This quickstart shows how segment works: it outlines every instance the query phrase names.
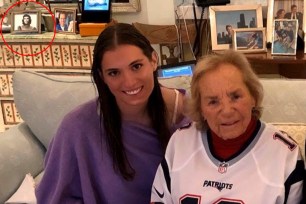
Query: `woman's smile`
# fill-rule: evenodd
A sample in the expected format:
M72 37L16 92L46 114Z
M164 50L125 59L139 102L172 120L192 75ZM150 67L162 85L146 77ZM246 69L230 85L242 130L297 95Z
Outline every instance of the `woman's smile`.
M125 93L129 95L135 95L139 93L143 88L143 87L143 86L136 89L127 91L122 91Z

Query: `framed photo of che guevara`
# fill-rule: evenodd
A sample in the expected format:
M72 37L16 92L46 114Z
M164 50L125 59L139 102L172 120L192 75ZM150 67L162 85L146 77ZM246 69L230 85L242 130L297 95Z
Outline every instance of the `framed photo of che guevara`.
M32 10L23 10L25 11L12 12L11 17L11 24L12 22L11 29L11 33L14 34L37 34L41 33L41 15L40 11Z

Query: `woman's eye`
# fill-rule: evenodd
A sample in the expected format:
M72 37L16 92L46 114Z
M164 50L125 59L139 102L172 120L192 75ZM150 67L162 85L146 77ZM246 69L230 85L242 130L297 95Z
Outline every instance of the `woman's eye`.
M113 77L118 75L120 73L117 71L109 71L108 74L109 76L113 76Z
M232 96L232 100L236 100L240 98L240 95L236 94L235 94L233 95Z
M216 100L210 100L208 103L208 105L215 105L219 102Z
M139 70L142 66L142 64L134 64L133 67L134 70Z

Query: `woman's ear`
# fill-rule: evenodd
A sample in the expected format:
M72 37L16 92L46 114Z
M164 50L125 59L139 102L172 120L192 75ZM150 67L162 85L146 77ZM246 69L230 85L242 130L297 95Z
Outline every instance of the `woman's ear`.
M152 58L151 62L154 70L152 71L156 71L158 66L158 59L159 59L158 55L156 51L153 51L152 54Z

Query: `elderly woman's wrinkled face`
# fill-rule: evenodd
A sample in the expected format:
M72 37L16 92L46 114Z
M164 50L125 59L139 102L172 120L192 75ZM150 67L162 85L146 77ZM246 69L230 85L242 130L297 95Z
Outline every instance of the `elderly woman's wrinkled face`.
M255 99L250 93L246 85L243 81L242 73L234 66L230 64L222 64L216 69L208 72L200 79L199 84L201 99L201 107L202 115L207 122L210 129L220 137L224 139L230 139L238 137L245 132L247 127L251 120L252 116L252 108L255 107Z

